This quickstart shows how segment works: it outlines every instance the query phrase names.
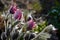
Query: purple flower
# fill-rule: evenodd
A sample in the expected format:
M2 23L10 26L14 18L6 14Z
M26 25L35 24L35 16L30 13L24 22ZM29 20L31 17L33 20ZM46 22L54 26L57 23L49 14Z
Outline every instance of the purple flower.
M21 10L17 9L17 10L14 14L14 19L16 19L20 20L22 18L22 14Z
M34 28L35 22L31 19L32 20L28 21L28 30L32 30L33 26Z
M10 8L10 13L13 14L14 14L17 9L17 6L16 5L12 5Z

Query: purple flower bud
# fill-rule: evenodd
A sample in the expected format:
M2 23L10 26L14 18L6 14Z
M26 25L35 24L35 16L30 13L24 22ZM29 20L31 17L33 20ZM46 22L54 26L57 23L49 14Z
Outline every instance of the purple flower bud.
M20 20L22 18L22 14L21 10L17 9L17 10L14 14L14 19L16 19Z
M28 30L32 30L33 26L34 28L35 23L32 19L28 22Z
M10 13L13 14L14 14L17 9L17 6L16 5L12 5L10 9Z

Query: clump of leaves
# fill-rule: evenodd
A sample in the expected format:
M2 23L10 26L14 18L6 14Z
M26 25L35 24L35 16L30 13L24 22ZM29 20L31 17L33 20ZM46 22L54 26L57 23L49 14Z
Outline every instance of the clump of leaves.
M40 11L42 9L41 4L37 1L32 3L32 8L37 11Z
M49 12L49 17L51 17L47 20L52 24L57 28L60 29L59 25L60 27L60 7L56 7L52 8Z
M46 21L42 22L44 23L38 24L38 32L40 32L47 26L47 22Z
M35 32L36 30L39 34L47 25L47 22L45 21L40 24L38 24L38 28L35 28Z

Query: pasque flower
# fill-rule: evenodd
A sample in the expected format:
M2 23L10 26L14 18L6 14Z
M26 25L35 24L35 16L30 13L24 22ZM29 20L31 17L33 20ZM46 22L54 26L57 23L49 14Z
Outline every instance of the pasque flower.
M17 9L17 5L12 4L10 8L10 13L13 14L14 14Z
M20 20L22 17L22 13L20 9L17 9L15 13L14 14L14 19L16 19Z
M33 19L30 19L28 22L28 30L33 30L31 29L35 27L35 21L34 23Z

